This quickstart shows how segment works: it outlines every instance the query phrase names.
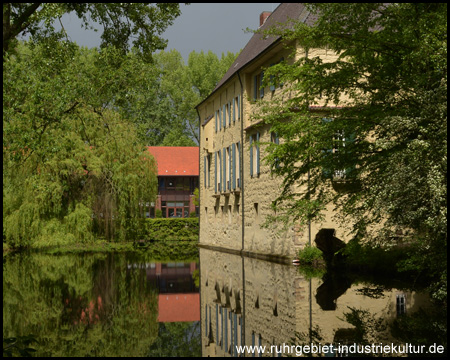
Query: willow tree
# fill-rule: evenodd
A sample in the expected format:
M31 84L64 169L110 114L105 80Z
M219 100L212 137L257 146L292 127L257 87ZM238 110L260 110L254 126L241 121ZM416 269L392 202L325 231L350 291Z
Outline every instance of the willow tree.
M313 27L294 21L291 27L267 32L287 40L294 40L306 50L306 56L270 67L265 73L266 84L283 84L283 89L290 94L284 100L261 103L261 111L254 116L265 120L280 137L280 145L270 144L266 160L272 165L273 173L284 178L282 195L273 203L286 221L316 221L327 204L335 204L338 212L354 222L354 237L362 241L376 240L380 243L394 244L399 234L409 234L409 240L417 246L408 264L441 278L439 296L446 294L446 277L447 219L447 128L447 5L430 3L378 4L347 3L343 4L308 4L308 9L318 17ZM314 55L313 49L325 49L338 55L334 61L324 61ZM298 193L298 183L307 186L308 192Z
M3 229L4 239L13 246L41 245L91 240L94 236L103 236L109 239L123 239L136 236L143 213L143 206L156 198L156 166L154 160L139 142L134 125L122 118L116 110L121 98L125 96L127 85L134 80L130 74L135 60L134 56L123 57L119 50L108 48L101 51L81 49L74 44L49 38L37 44L30 43L18 47L17 54L9 58L3 67Z

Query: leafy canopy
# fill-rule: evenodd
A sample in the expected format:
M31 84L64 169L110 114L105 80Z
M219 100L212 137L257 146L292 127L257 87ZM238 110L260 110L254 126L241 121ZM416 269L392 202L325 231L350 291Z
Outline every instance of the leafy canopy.
M59 33L55 30L54 23L57 19L61 24L61 18L63 14L74 12L83 22L82 27L86 29L94 29L92 22L98 22L104 29L101 37L102 41L101 47L106 47L111 45L121 50L124 55L130 47L130 40L133 39L131 43L146 58L151 58L151 54L156 50L165 48L168 42L160 36L168 26L172 24L175 18L181 14L178 3L36 3L3 3L3 55L9 52L17 43L17 37L21 34L29 34L36 40L51 36L68 39L63 27Z
M307 222L318 220L327 204L335 204L337 213L354 222L354 235L359 239L375 239L385 243L399 234L409 233L416 241L421 265L413 261L420 268L426 261L438 273L439 264L446 263L447 210L447 102L447 3L423 3L381 4L377 3L309 4L308 9L317 15L317 22L311 27L297 21L282 29L272 29L268 34L279 35L288 42L294 41L306 51L306 56L290 59L267 69L265 75L266 83L283 84L281 97L270 102L262 101L256 118L263 118L280 137L280 145L269 144L266 160L271 165L273 173L283 178L283 192L274 204L282 220Z
M4 63L3 82L3 182L3 223L5 240L13 246L41 246L76 241L88 241L98 236L114 239L134 238L140 226L139 219L144 216L142 205L155 200L156 192L156 164L144 146L139 142L135 127L123 118L116 110L125 94L124 90L133 79L128 75L135 59L132 55L125 61L119 51L109 48L101 51L82 49L71 43L48 40L39 44L25 44L18 48L18 54Z

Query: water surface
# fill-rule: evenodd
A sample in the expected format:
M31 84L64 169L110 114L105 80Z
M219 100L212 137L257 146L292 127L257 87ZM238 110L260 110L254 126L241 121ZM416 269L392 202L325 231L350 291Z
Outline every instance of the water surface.
M4 258L3 273L3 338L33 335L39 341L30 345L40 356L200 356L200 348L198 265L198 261L185 262L181 261L165 262L150 261L143 254L106 253L102 254L78 254L58 255L36 254L18 254Z

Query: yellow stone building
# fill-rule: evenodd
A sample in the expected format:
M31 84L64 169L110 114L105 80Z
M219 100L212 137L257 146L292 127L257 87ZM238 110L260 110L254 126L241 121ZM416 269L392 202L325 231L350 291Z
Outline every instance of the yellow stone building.
M295 56L290 58L290 52L280 38L270 37L265 40L261 34L254 34L230 68L210 95L197 106L200 122L200 245L227 249L245 254L269 258L274 256L291 257L301 248L307 244L313 244L319 229L334 229L336 237L345 241L349 229L338 228L333 221L331 207L322 223L299 228L292 227L286 231L273 230L260 227L268 215L274 215L271 205L281 190L281 179L271 175L269 167L263 163L265 149L264 145L254 146L258 142L281 142L269 127L250 117L254 113L257 99L270 100L280 94L280 88L273 86L261 87L264 69L283 60L292 61L305 56L321 56L325 61L336 56L324 50L307 53L295 43ZM273 13L265 12L260 15L260 28L265 29L277 23L286 23L290 18L312 25L315 19L302 3L280 4Z

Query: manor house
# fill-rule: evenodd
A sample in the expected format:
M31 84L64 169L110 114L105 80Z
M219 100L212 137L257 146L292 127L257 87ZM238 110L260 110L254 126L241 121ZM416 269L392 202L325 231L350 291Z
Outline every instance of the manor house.
M290 62L306 56L318 56L333 59L335 55L325 50L311 50L307 52L295 43L286 44L278 37L263 38L261 34L255 33L210 95L197 106L200 122L200 245L231 250L248 254L256 254L268 257L275 255L288 257L296 254L298 250L307 244L313 244L318 232L322 229L327 229L338 238L345 241L348 229L338 228L332 219L332 208L329 209L323 222L303 227L295 226L283 231L261 227L268 215L274 215L271 205L281 190L282 179L271 175L269 167L263 163L265 148L260 142L283 142L271 130L270 125L265 125L257 119L251 119L257 99L270 100L280 92L280 87L272 86L261 87L265 68L284 60ZM303 4L295 3L287 4L283 3L277 7L273 13L263 12L260 16L260 28L265 29L277 23L286 23L290 18L312 25L315 19ZM291 52L286 45L294 45L295 56L291 58Z

